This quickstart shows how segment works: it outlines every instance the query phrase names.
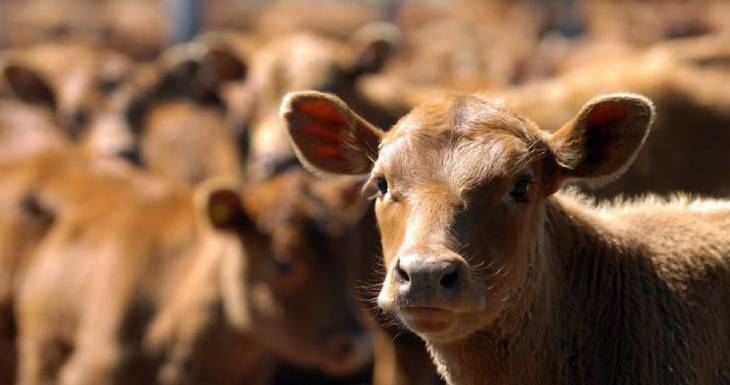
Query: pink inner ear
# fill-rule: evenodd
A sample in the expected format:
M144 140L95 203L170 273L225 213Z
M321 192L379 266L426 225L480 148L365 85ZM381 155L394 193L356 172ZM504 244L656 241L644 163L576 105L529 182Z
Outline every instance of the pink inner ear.
M328 101L322 100L307 100L301 104L298 108L301 114L307 118L306 123L302 125L302 130L317 139L319 143L315 146L314 150L318 156L338 160L344 159L343 153L340 146L341 138L340 132L344 127L347 124L339 110Z
M625 103L617 102L605 102L594 107L589 116L586 123L590 126L597 126L604 125L610 122L623 119L630 113L629 108Z
M336 107L332 105L330 101L313 99L302 102L298 109L303 114L314 120L329 122L331 125L344 124L345 122L340 111Z
M326 123L321 122L314 120L316 121L311 121L302 128L309 134L313 135L323 142L333 143L337 143L340 137L339 133L336 128Z
M344 159L343 153L339 147L335 145L321 145L323 146L318 146L315 150L318 156L334 159Z

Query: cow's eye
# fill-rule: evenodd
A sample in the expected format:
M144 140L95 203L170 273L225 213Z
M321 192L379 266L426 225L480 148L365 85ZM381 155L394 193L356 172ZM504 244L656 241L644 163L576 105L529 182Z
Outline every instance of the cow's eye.
M384 177L380 176L382 177L378 177L375 181L376 186L380 195L385 195L388 191L388 185L387 181Z
M530 176L521 176L517 181L510 192L511 197L516 201L521 202L527 202L529 199L529 188L533 181Z

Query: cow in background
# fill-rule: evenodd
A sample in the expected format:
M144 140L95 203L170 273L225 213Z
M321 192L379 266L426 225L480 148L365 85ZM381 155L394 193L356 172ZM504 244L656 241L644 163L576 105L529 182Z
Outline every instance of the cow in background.
M329 212L349 212L329 206L311 194L315 190L337 191L303 173L242 188L233 180L210 181L195 188L138 171L116 158L92 156L78 149L66 148L47 152L15 164L2 165L2 171L19 191L18 196L31 197L37 218L53 218L46 222L15 295L20 360L19 383L32 385L58 378L60 384L171 383L266 383L275 354L299 365L320 367L335 374L356 370L370 360L370 340L356 312L347 266L352 264L331 247L317 241L326 236L334 240L342 227Z

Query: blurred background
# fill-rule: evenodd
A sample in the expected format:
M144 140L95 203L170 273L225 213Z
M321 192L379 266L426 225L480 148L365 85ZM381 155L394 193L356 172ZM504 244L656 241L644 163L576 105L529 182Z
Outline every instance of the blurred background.
M477 89L510 85L552 75L582 59L604 60L648 47L661 41L727 32L730 4L720 0L615 0L527 0L517 1L495 0L480 1L414 0L286 0L274 1L252 0L118 0L2 0L0 4L0 48L26 47L39 42L62 41L85 42L115 49L140 61L153 60L163 49L173 43L186 41L205 31L233 30L247 33L265 39L297 31L308 30L335 39L346 40L357 28L374 21L382 20L397 23L403 34L403 46L393 70L409 71L409 80L431 85L435 83ZM595 54L591 56L590 46L595 46Z

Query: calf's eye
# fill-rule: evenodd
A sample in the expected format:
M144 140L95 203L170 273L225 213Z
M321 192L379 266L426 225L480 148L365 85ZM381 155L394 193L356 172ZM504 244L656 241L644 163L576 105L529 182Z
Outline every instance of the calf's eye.
M528 176L524 176L519 179L515 184L510 192L511 197L516 201L521 202L527 202L529 198L529 188L532 183L532 179Z

